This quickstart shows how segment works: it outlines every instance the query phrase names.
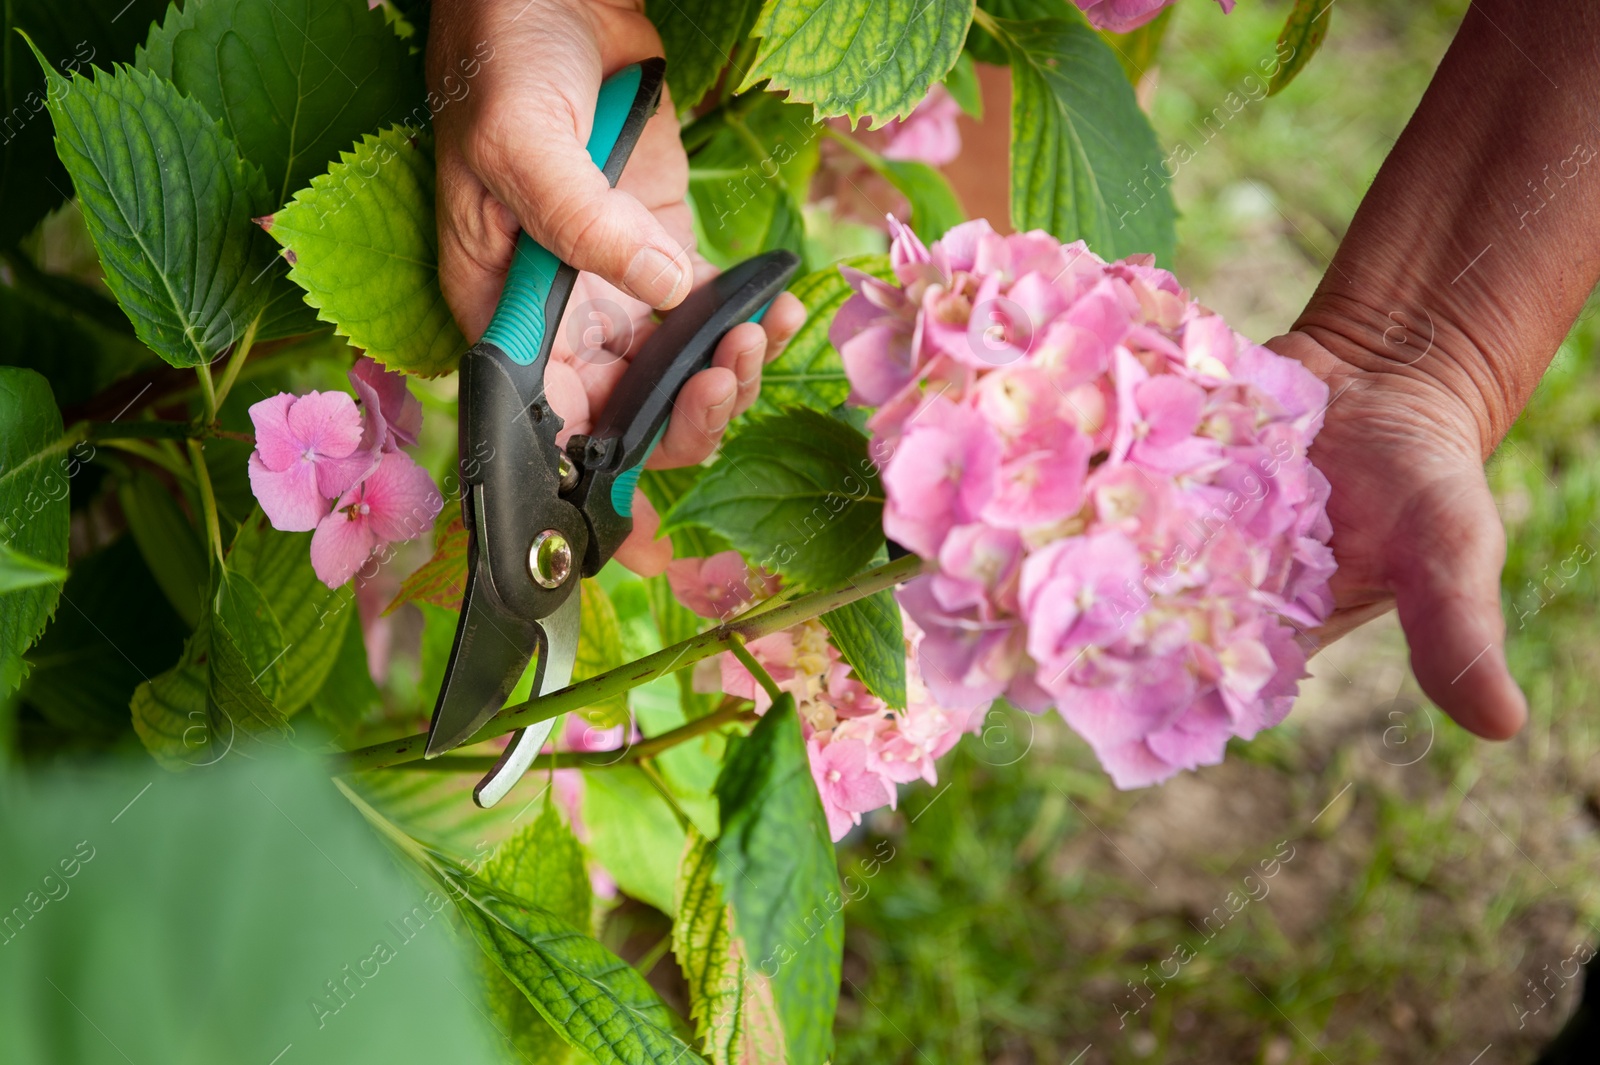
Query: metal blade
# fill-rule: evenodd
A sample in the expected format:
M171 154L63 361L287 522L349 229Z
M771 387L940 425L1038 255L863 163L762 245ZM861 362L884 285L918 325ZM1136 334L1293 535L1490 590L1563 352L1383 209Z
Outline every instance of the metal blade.
M486 578L480 578L476 566L469 570L457 631L433 717L424 757L432 758L465 742L503 705L509 693L523 673L540 636L539 623L510 616L494 606Z
M535 696L542 696L567 686L571 678L580 639L581 589L579 585L557 610L540 622L539 658L534 689ZM491 807L507 794L526 771L543 746L560 715L526 727L514 733L498 762L474 789L474 800L482 809Z

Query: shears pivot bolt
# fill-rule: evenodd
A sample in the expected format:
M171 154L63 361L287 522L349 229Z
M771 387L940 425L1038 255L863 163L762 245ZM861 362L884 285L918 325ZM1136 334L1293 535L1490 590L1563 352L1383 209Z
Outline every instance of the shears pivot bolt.
M572 572L573 558L571 546L566 537L557 530L549 529L538 534L531 543L529 554L529 568L532 578L541 586L548 589L557 588L565 582Z

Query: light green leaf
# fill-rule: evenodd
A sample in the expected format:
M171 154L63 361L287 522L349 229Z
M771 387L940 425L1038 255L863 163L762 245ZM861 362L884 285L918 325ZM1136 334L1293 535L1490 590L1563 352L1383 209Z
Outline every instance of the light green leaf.
M317 578L309 560L311 532L287 533L274 530L257 514L243 524L228 553L229 570L247 578L261 591L281 631L281 642L275 649L283 682L274 699L280 712L287 717L302 709L322 687L337 660L346 628L355 622L354 592L349 585L331 590Z
M761 40L754 63L745 78L741 91L769 78L771 90L788 90L793 101L814 104L818 118L845 115L854 120L871 115L874 128L891 118L907 116L923 98L931 85L948 73L961 49L973 16L974 0L767 0L752 32Z
M624 664L626 660L622 645L621 630L616 610L607 594L597 580L587 579L582 582L580 612L580 636L572 677L574 682L592 677ZM629 708L627 692L623 692L600 703L584 707L580 712L589 723L598 728L609 728L629 722Z
M189 0L180 10L174 5L137 54L138 67L168 80L222 121L244 157L262 168L274 206L285 202L362 135L401 120L412 105L421 103L423 90L407 46L387 24L384 15L360 0Z
M717 786L724 828L716 844L716 879L731 909L733 934L742 942L748 964L771 976L772 995L783 1027L790 1065L821 1065L833 1051L832 1031L839 991L844 934L836 859L823 809L816 790L793 697L785 692L745 739L734 742Z
M167 488L150 473L142 469L134 469L118 490L118 500L140 553L164 596L191 630L199 623L209 579L207 556L200 537Z
M646 469L639 480L639 487L659 514L666 514L706 471L706 467L694 466L660 470ZM675 558L703 558L729 549L731 545L725 539L705 529L687 526L670 532ZM663 629L663 641L669 644L676 641L667 638Z
M434 160L431 136L399 126L365 138L264 223L292 265L289 276L307 292L306 300L351 343L391 368L430 377L453 370L466 343L450 314L438 281L437 231L434 216Z
M1157 139L1110 47L1080 18L996 23L1011 58L1013 81L1011 153L1011 220L1018 230L1045 229L1063 241L1084 240L1094 252L1108 258L1153 252L1161 263L1170 264L1175 240L1175 212Z
M80 441L80 433L66 434L47 381L32 370L0 366L0 542L11 551L58 570L68 563L69 481L94 450ZM55 611L61 584L47 583L0 593L0 699L4 699L24 679L26 668L22 656Z
M964 113L975 120L981 121L983 117L983 104L981 91L974 60L968 52L963 51L944 79L943 84Z
M927 244L942 237L948 229L966 220L964 209L948 182L938 170L921 161L885 159L883 174L906 198L910 205L912 230Z
M829 330L837 311L854 292L839 269L846 266L891 281L893 276L887 255L871 255L854 257L807 275L792 283L789 290L806 306L807 319L779 357L764 370L761 391L753 412L774 414L791 407L806 407L823 412L844 403L851 389L838 354L829 340Z
M0 595L51 584L57 585L66 580L68 571L63 567L44 562L15 550L6 544L0 542Z
M143 342L173 366L188 367L212 361L241 337L266 300L266 285L255 283L262 265L268 262L261 236L249 219L266 197L260 171L240 158L232 141L201 105L166 82L124 66L111 74L97 70L93 79L75 73L70 81L50 72L50 112L55 123L57 152L73 179L87 226L110 287Z
M755 564L805 585L819 588L852 577L884 546L881 522L883 495L875 466L867 455L867 439L844 421L803 408L756 420L723 446L721 457L663 519L666 529L697 524L725 536Z
M700 250L711 261L724 268L761 251L783 248L802 253L804 245L802 207L810 179L818 164L817 129L807 108L785 103L770 94L757 94L752 105L742 109L723 109L706 116L684 131L683 140L691 158L690 192Z
M268 735L285 736L289 730L286 718L273 703L282 685L281 648L285 646L282 633L264 596L248 579L238 574L223 574L210 623L207 700L214 720L226 722L229 730L236 730L253 738Z
M1320 48L1328 32L1333 4L1327 0L1297 0L1277 40L1276 54L1280 64L1269 82L1268 95L1274 95L1286 88L1294 80Z
M737 47L746 40L760 6L760 0L647 0L646 11L660 34L667 63L667 80L674 107L680 114L692 109L715 83Z
M625 893L671 915L673 911L673 884L686 833L665 801L639 768L630 765L586 771L584 777L583 822L589 834L588 850Z
M662 646L670 646L696 636L706 621L678 602L664 574L650 578L647 583L650 610L660 636ZM693 670L677 670L673 675L673 682L677 688L679 705L685 720L702 717L714 708L716 700L713 695L694 691ZM704 530L684 529L684 534L703 535Z
M339 642L337 654L324 682L312 698L310 705L316 716L340 737L350 735L381 699L370 673L361 624L352 621L345 624L343 637ZM388 774L392 776L402 776L406 774Z
M845 661L852 666L855 675L872 693L893 708L903 708L906 704L907 660L900 608L891 591L885 590L826 613L822 620Z
M672 949L687 984L692 1014L702 1049L716 1065L782 1065L782 1033L766 979L746 964L740 943L732 938L729 913L714 877L716 866L716 845L691 828L679 870L676 891L678 917L672 928Z

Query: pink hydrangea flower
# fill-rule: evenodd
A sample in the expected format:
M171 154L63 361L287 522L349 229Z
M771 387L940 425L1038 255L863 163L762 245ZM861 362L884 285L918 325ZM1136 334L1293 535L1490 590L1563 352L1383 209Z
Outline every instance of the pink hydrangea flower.
M249 460L249 475L253 492L274 527L286 531L312 530L327 512L329 502L345 492L374 466L378 456L369 448L363 448L363 422L355 402L345 393L312 391L300 397L283 392L249 407L257 445Z
M1298 636L1331 614L1328 483L1306 457L1328 400L1327 386L1298 363L1251 343L1188 297L1172 275L1144 256L1106 263L1080 242L1066 245L1041 232L1000 236L981 220L956 227L930 248L891 218L894 285L846 271L856 293L839 310L829 335L843 357L854 401L877 407L868 422L886 494L885 532L935 565L898 594L922 634L915 659L933 706L979 716L999 696L1035 712L1054 705L1093 748L1119 787L1141 786L1220 759L1227 742L1278 723L1289 710L1306 660Z
M1118 33L1126 33L1150 21L1174 0L1073 0L1093 25L1100 29ZM1224 12L1231 12L1236 0L1217 0Z
M382 451L396 451L401 444L413 446L417 443L423 414L420 402L409 390L404 374L386 370L368 356L362 356L348 373L349 380L356 391L366 416L380 429Z
M311 561L318 578L330 587L337 587L350 580L379 547L415 538L431 527L444 503L429 474L403 452L383 452L377 465L367 477L344 493L331 511L318 522L310 547Z

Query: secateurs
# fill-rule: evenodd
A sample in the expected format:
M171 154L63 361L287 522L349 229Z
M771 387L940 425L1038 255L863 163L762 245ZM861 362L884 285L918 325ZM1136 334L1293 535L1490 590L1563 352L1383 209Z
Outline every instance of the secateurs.
M555 441L564 424L546 400L544 378L552 341L578 272L522 233L495 315L483 338L460 359L460 468L462 513L469 537L467 578L456 635L433 715L425 756L431 758L469 741L499 709L537 651L533 694L540 697L569 684L579 642L581 578L598 572L632 530L632 497L643 464L659 439L680 389L693 374L709 365L718 342L735 324L757 318L794 275L799 259L787 251L766 252L719 275L670 312L636 352L590 434L571 437L563 451ZM622 70L602 84L587 150L613 186L660 97L665 62L653 59ZM491 807L511 789L543 746L555 723L550 719L516 731L496 764L473 790L477 805Z

